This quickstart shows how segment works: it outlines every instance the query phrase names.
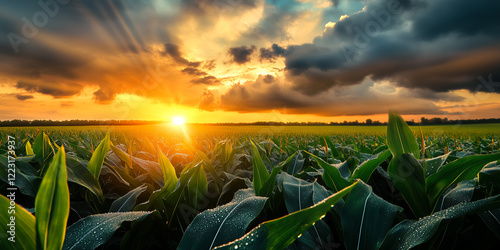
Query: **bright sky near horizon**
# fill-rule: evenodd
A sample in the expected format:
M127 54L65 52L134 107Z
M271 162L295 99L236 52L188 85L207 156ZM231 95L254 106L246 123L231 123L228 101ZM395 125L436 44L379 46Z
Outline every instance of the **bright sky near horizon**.
M407 119L418 119L423 116L455 119L500 118L500 20L500 1L490 0L241 0L160 0L142 1L128 0L92 1L70 0L48 0L36 1L21 0L0 2L0 120L19 119L121 119L168 120L182 116L188 123L278 121L282 122L364 120L369 118L386 122L388 109L398 110Z

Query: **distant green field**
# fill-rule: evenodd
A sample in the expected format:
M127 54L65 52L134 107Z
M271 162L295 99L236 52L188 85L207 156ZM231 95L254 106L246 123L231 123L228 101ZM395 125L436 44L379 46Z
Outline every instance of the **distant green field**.
M376 135L385 135L387 130L387 126L288 126L259 126L251 125L247 126L243 125L185 125L184 130L186 133L197 136L211 135L222 136L227 135L254 134L273 134L277 135L282 134L334 135L347 134L345 135L362 134L367 135L371 134ZM10 127L0 128L0 131L44 131L50 134L51 132L62 133L84 131L88 132L95 130L110 130L122 132L139 132L163 134L182 134L182 128L168 124L161 124L159 125L114 126L60 126L38 127L20 127L16 128ZM481 135L500 135L500 124L467 124L463 125L444 125L422 126L410 126L416 133L421 129L424 135Z

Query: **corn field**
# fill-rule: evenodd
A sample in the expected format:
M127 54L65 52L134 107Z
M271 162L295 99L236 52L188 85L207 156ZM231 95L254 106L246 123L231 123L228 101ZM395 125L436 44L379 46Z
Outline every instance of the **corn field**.
M388 126L380 131L330 133L298 132L258 133L247 132L224 134L199 133L188 138L184 134L164 136L154 131L107 130L96 128L13 128L0 130L1 139L0 158L1 193L0 200L0 249L340 249L447 249L456 248L479 249L496 249L500 243L500 172L499 131L486 133L462 132L439 134L411 129L397 113L390 113ZM11 222L15 222L15 243L12 237Z

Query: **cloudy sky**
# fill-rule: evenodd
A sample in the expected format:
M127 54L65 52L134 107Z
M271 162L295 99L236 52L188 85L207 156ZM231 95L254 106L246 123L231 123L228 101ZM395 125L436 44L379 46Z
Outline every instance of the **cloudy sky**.
M154 0L92 1L66 0L16 1L0 0L0 120L16 119L131 119L168 120L175 116L184 116L189 122L314 121L337 121L373 118L383 121L389 108L397 110L408 118L418 119L422 116L461 119L500 117L500 0L175 0Z

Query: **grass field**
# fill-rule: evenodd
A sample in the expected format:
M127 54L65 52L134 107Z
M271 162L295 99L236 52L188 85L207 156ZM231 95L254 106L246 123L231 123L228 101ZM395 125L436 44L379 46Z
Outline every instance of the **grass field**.
M389 126L259 126L175 125L55 127L0 128L1 189L0 208L15 211L15 243L12 239L11 217L1 217L0 245L2 249L108 249L112 248L139 249L406 249L415 247L425 249L456 248L493 249L500 244L500 181L499 150L500 128L499 124L477 125L408 127L398 114L390 114Z

